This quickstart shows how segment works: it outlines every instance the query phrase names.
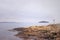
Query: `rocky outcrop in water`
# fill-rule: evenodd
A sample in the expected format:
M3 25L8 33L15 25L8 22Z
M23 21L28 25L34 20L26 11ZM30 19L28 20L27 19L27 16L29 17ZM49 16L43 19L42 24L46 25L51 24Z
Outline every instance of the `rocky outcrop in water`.
M18 34L14 35L20 38L23 38L25 40L60 40L60 23L59 25L57 24L49 24L51 25L43 26L31 26L27 28L15 28L14 30L18 31Z

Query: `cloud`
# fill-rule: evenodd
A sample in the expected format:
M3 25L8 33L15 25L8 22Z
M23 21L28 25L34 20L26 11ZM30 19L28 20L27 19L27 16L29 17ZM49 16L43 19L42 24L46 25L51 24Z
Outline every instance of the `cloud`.
M23 21L25 20L25 21L31 19L31 20L33 19L34 21L35 19L47 19L49 18L52 19L55 18L57 21L60 20L60 16L59 16L60 15L60 11L59 10L60 10L60 1L59 0L0 0L0 18L1 20L0 21L6 20L6 21L20 21L21 20L21 18L24 18L22 19ZM8 19L8 20L7 20ZM24 20L23 19L24 19Z

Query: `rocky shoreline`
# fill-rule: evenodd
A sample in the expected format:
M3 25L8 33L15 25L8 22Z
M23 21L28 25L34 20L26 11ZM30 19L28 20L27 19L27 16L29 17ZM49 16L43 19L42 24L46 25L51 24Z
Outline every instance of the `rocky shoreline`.
M12 29L18 31L18 34L14 35L20 38L23 38L23 40L60 40L60 24L49 24L51 25L43 26L31 26L27 28L16 28Z

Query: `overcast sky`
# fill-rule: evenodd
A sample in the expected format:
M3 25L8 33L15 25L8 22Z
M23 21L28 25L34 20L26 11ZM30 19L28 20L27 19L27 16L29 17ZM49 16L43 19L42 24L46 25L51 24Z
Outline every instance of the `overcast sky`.
M38 20L36 21L41 20L51 20L55 19L57 21L55 22L60 22L60 0L0 0L0 22L9 22L7 21L12 22L24 22L22 21L26 22L24 21L29 22L35 21Z

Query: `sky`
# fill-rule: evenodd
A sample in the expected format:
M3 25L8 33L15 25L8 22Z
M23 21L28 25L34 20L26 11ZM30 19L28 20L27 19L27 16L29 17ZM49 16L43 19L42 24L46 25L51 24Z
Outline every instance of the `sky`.
M52 21L54 18L56 21L56 23L60 23L60 0L0 0L0 22L36 22L40 20L45 20Z

